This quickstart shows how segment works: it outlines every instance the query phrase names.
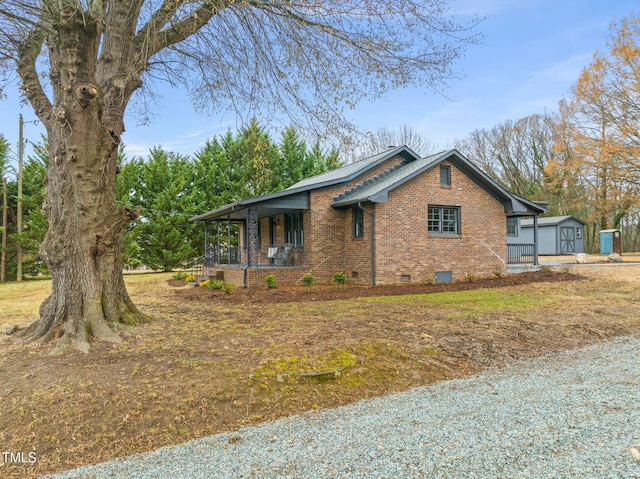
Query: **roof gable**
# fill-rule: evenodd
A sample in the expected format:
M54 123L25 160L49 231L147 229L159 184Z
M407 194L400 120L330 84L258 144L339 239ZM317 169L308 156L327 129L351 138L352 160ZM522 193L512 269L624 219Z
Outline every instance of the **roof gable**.
M388 193L431 168L435 167L446 160L469 177L477 184L503 203L506 213L515 215L538 214L545 212L545 208L540 205L513 194L505 189L478 168L456 149L439 153L417 160L381 175L362 185L334 197L333 207L346 207L365 202L387 202Z
M298 182L283 191L296 190L300 188L317 188L351 181L362 175L392 158L399 155L410 161L420 160L420 157L405 145L392 148L377 154L330 171L304 179Z

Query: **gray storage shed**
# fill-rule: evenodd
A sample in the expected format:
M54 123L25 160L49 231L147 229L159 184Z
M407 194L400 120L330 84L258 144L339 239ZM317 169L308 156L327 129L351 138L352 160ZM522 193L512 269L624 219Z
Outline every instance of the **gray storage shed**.
M585 222L569 215L565 216L544 217L538 218L538 253L541 255L559 255L584 253L584 230ZM507 240L508 244L533 243L533 219L529 218L518 218L518 223L515 229L515 234L508 234Z

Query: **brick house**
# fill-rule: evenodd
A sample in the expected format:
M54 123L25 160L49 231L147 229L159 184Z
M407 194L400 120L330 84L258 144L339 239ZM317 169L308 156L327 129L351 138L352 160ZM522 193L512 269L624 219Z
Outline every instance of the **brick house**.
M311 273L319 283L329 281L336 272L344 272L348 282L367 284L464 280L465 275L487 276L506 271L510 263L537 263L536 236L532 243L509 252L507 245L507 218L532 217L535 225L539 214L545 212L544 205L527 200L505 190L455 149L421 158L406 146L396 147L329 172L305 179L282 191L229 204L190 219L205 222L205 253L203 270L204 276L216 276L243 286L263 285L265 276L274 274L279 284L299 283L305 273Z

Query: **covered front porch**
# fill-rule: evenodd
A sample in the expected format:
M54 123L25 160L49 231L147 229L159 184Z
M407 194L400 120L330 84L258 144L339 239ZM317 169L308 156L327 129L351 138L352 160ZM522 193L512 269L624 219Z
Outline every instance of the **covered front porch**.
M307 193L284 197L260 197L260 201L247 200L230 204L218 209L191 219L205 221L205 243L202 275L224 278L245 286L252 275L252 270L260 270L259 275L264 276L271 274L278 276L288 275L285 270L304 270L309 261L308 255L304 245L304 224L309 202ZM296 275L299 271L291 273Z

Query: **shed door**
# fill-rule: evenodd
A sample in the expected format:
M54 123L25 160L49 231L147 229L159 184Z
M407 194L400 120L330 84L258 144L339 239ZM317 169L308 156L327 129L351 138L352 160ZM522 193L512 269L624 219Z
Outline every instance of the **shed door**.
M606 233L600 232L600 255L607 255L613 253L613 235L609 232Z
M562 254L575 252L575 228L571 227L560 227L560 253Z

